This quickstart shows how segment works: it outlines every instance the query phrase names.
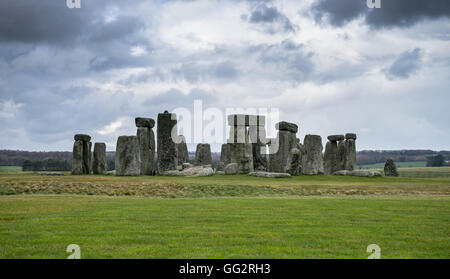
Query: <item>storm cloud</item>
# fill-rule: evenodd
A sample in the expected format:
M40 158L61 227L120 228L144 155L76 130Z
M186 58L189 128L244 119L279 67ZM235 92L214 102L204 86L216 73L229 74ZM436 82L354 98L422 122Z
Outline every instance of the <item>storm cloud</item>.
M369 8L366 4L366 0L342 0L338 1L332 0L319 0L313 5L312 12L317 22L327 22L333 25L342 26L349 22L362 17L367 24L374 28L409 27L416 23L425 20L429 20L438 19L443 17L450 18L450 6L447 0L435 0L431 1L413 0L381 0L381 8Z
M156 118L158 113L181 107L191 110L195 100L203 101L204 108L278 108L283 120L295 122L301 127L298 138L310 133L325 135L348 132L358 132L358 149L423 148L448 148L449 129L443 113L450 99L447 93L450 55L448 49L449 4L445 1L382 0L382 9L368 9L364 0L215 1L82 0L82 9L67 9L65 0L3 0L0 4L0 149L71 150L74 134L82 132L92 135L94 141L104 141L112 151L118 136L136 133L133 117L142 116Z

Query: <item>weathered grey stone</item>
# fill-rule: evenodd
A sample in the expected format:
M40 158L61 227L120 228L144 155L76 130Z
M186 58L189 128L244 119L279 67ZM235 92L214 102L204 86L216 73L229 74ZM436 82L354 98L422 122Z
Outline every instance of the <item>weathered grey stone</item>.
M365 177L377 177L381 176L381 173L377 171L363 170L355 170L351 171L351 173L352 176Z
M195 167L183 169L182 171L174 170L166 171L162 174L164 175L173 176L195 177L206 176L211 176L215 173L211 167L195 166Z
M248 175L259 177L266 178L287 178L292 176L288 173L281 173L263 172L253 172Z
M72 157L72 174L76 175L80 175L83 174L83 142L82 140L78 140L74 142Z
M291 123L284 121L277 123L275 126L276 129L282 131L289 131L293 133L297 133L298 131L298 125L294 124L296 123Z
M286 173L291 169L292 156L291 155L291 150L298 147L298 141L295 133L285 130L278 130L277 140L271 140L271 144L269 146L269 163L268 168L269 172Z
M136 117L135 120L136 127L146 127L150 129L152 129L155 125L155 120L151 118Z
M351 171L355 169L356 167L356 147L355 140L351 139L347 139L346 141L345 139L345 169Z
M193 167L195 166L193 164L187 163L183 163L182 165L182 169L194 168Z
M333 175L348 176L350 176L352 172L350 171L344 170L341 170L334 172Z
M333 142L334 141L341 141L345 139L345 136L343 135L330 135L329 137L328 135L328 140Z
M225 171L216 171L215 174L220 175L225 175Z
M104 174L106 170L107 166L106 153L106 144L104 143L95 143L94 146L93 170L94 175L95 174Z
M78 140L87 142L91 141L91 137L89 135L81 134L77 134L74 136L74 140L76 141L80 141Z
M357 135L354 133L348 133L345 135L345 139L347 140L351 140L349 139L355 140L357 139Z
M349 176L366 177L377 177L381 176L381 173L377 171L363 170L355 170L351 171L347 170L341 170L333 173L333 175Z
M200 166L207 165L211 165L212 163L211 149L209 144L198 144L197 146L195 160L195 165Z
M297 175L301 172L302 148L300 147L296 147L298 148L292 148L290 152L289 165L288 171L287 172L291 175Z
M393 160L392 158L388 158L386 162L384 168L384 172L385 176L387 176L398 177L399 175L396 165Z
M154 142L155 142L153 130L147 127L138 127L137 132L137 136L139 144L140 154L140 159L141 163L140 166L141 175L153 175L154 169L154 163L155 149Z
M83 141L83 174L90 174L91 170L92 154L92 143L90 142Z
M339 157L338 152L338 143L335 141L328 141L326 145L323 159L324 161L324 173L327 174L332 174L337 171L340 170L340 163L338 157Z
M267 141L266 136L266 131L264 126L249 126L249 140L252 144L253 162L255 170L264 171L268 170L267 169L266 145Z
M345 170L346 160L346 145L344 140L342 140L338 142L338 154L337 158L338 164L338 170Z
M238 164L236 163L231 163L225 166L225 171L224 169L225 174L229 175L232 174L237 174L238 172Z
M237 172L242 174L246 174L254 171L253 159L253 155L252 144L250 143L235 143L230 145L231 163L236 163L237 165Z
M323 149L321 137L318 135L306 135L304 141L304 147L305 153L302 158L302 173L310 175L323 174L324 170L322 152Z
M231 163L231 157L230 144L222 144L221 149L220 161L218 162L217 166L216 171L224 171L225 166L230 163Z
M265 124L265 116L261 115L253 115L235 114L231 114L233 115L228 115L227 120L228 118L228 125L231 126L264 126Z
M117 141L116 148L115 160L116 174L118 176L136 176L140 175L141 171L141 158L140 153L139 142L137 136L120 136Z
M178 164L181 165L189 161L189 155L185 137L182 135L180 135L179 138L177 145L178 157Z
M178 162L178 151L176 143L178 140L178 136L176 127L177 121L176 115L166 111L163 113L158 114L157 139L157 152L158 162L157 160L158 172L161 174L168 170L176 170Z

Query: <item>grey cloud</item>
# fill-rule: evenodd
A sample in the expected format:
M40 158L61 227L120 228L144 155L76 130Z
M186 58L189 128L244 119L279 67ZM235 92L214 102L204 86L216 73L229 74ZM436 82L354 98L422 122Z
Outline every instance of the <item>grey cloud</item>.
M151 110L159 111L161 112L165 110L171 111L178 107L191 107L195 100L202 100L206 104L210 104L217 101L217 98L213 92L208 92L197 88L193 88L195 89L190 90L188 94L184 94L184 93L176 89L172 89L165 92L159 94L147 100L144 105L151 108Z
M260 52L259 59L263 64L275 66L278 69L272 73L278 73L280 79L286 79L295 82L299 82L304 80L314 71L314 65L311 59L314 53L310 51L306 51L302 44L298 44L290 40L285 40L278 44L266 45L262 45L252 49L251 51L257 50Z
M254 8L250 15L251 16L246 15L242 15L240 18L254 24L267 24L267 28L266 30L270 33L274 33L278 30L275 29L281 29L284 32L296 32L293 25L287 16L278 11L276 7L270 7L265 4L260 4ZM278 24L279 28L277 26L273 26L274 24Z
M387 78L392 79L405 79L410 77L410 75L419 70L422 64L421 59L422 54L422 50L418 48L413 49L415 50L410 51L406 51L399 55L396 59L385 72Z
M314 17L317 22L323 22L326 18L329 24L338 26L342 26L351 21L360 17L364 17L365 22L370 26L374 28L389 28L398 26L403 27L408 27L420 21L428 19L437 19L443 17L450 17L450 2L446 0L434 0L430 1L416 0L381 0L381 8L375 8L371 9L367 7L366 0L342 0L338 1L332 0L321 0L312 6L311 10Z

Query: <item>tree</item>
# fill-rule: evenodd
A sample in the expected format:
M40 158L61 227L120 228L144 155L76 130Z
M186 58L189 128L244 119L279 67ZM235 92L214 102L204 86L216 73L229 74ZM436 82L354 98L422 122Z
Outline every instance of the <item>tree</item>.
M427 159L427 167L441 167L445 165L445 161L444 157L440 154L439 155L431 156L430 155Z

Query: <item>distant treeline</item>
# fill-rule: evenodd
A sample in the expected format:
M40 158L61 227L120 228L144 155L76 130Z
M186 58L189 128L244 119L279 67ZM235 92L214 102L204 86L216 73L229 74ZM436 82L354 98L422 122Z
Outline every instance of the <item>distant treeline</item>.
M58 171L56 170L66 171L71 170L71 166L72 152L35 152L11 150L0 150L0 166L23 166L24 170L37 171ZM394 162L403 162L426 161L428 166L433 166L446 165L446 161L450 161L450 151L417 150L379 151L364 150L357 152L357 164L360 165L383 163L389 158L393 158ZM115 152L107 152L108 170L114 170L114 160ZM212 152L213 162L214 166L220 158L220 153ZM194 159L196 153L190 152L189 155L191 159Z
M444 160L450 160L450 151L444 151L422 150L409 150L387 151L384 150L378 151L365 150L357 152L357 165L364 165L380 163L384 163L388 158L392 158L396 162L406 162L427 161L434 156L441 155Z

